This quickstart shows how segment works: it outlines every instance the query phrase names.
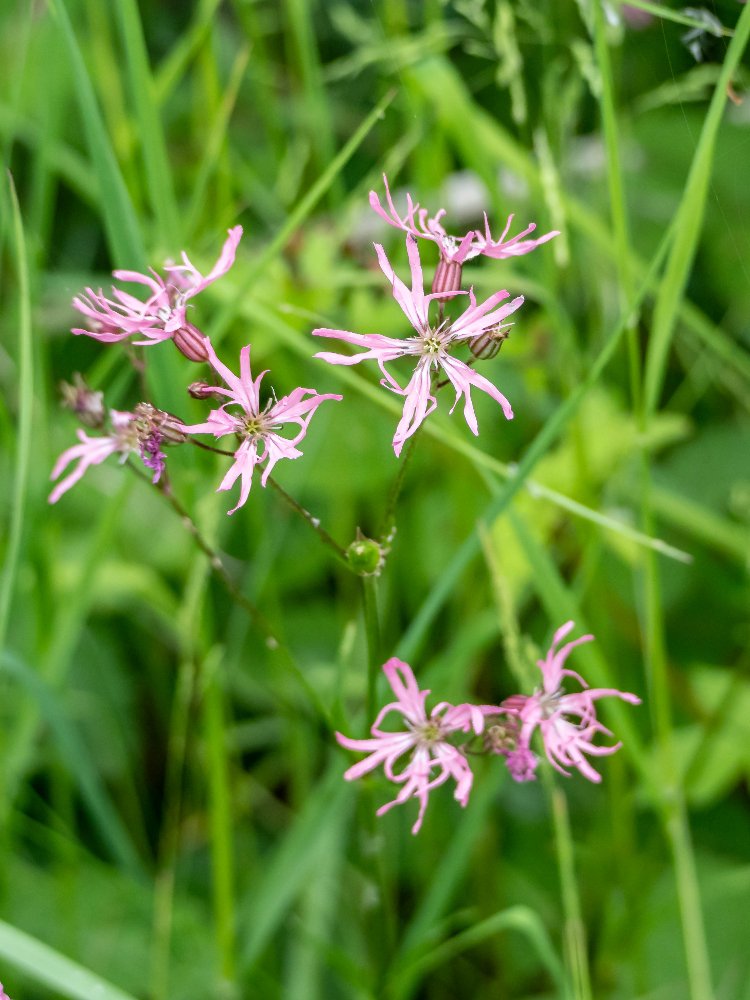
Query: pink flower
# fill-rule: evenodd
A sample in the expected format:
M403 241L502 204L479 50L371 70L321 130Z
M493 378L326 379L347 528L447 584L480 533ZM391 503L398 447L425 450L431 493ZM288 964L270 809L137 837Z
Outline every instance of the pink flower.
M405 398L403 413L393 440L394 452L399 455L404 443L438 405L433 392L433 377L441 368L457 392L451 413L460 399L464 397L464 417L473 433L478 435L478 426L470 394L471 387L480 388L500 404L507 419L513 419L511 404L490 381L450 354L451 349L481 336L499 337L509 325L502 322L524 302L522 295L503 306L495 308L510 293L500 290L479 306L471 289L469 293L469 306L459 318L453 321L445 319L436 326L431 325L428 315L429 303L436 298L444 298L453 293L424 294L422 270L416 240L407 235L407 250L411 267L412 285L411 291L395 274L381 245L375 245L381 269L391 283L394 296L416 332L416 336L398 339L377 334L361 335L347 331L320 328L313 331L313 335L342 340L367 349L354 356L323 352L314 355L333 364L352 365L371 358L376 360L384 377L380 383ZM384 363L406 356L417 359L417 364L409 383L403 388L385 368Z
M49 503L56 503L59 498L80 480L90 466L100 464L112 454L120 453L122 463L132 453L139 454L140 447L133 423L133 413L110 410L110 418L112 426L112 435L93 438L80 429L76 432L80 443L69 448L60 455L51 473L51 480L56 480L70 464L77 460L77 464L73 471L55 486L48 499Z
M451 778L456 781L455 798L465 808L471 791L473 775L464 754L448 740L452 733L482 733L486 708L465 704L454 706L442 701L427 715L424 704L430 690L419 690L416 679L409 665L392 657L382 668L397 700L389 703L381 710L371 728L372 739L354 740L336 732L336 740L344 747L369 754L366 758L349 768L343 776L348 781L356 780L382 764L387 778L402 787L395 799L378 809L376 815L382 815L394 806L414 797L419 801L419 812L411 833L416 834L421 826L430 791ZM389 712L400 712L405 725L403 731L393 732L381 730L380 725ZM397 772L393 768L405 754L411 755L401 771Z
M206 359L192 357L196 340L200 345L203 336L186 319L186 305L188 301L228 271L234 263L237 246L242 235L242 226L237 226L230 230L218 260L209 273L204 277L182 253L183 264L167 266L168 283L155 270L149 275L127 270L114 270L113 275L116 280L144 285L150 294L145 302L125 291L113 286L111 298L107 298L102 292L87 288L84 294L73 299L73 306L89 320L88 328L74 328L73 334L84 334L104 342L116 342L136 334L144 338L133 342L139 345L149 345L173 338L183 352L194 360Z
M220 375L227 387L204 387L207 392L212 392L228 398L228 402L209 414L207 421L183 428L188 434L209 433L218 438L229 434L241 437L241 442L234 454L234 464L230 467L217 491L229 490L237 480L241 480L240 499L236 506L227 513L232 514L246 502L251 488L253 472L256 466L267 462L260 481L264 487L276 463L281 459L296 459L303 454L296 447L304 437L313 413L322 402L329 399L340 400L342 396L335 394L319 394L314 390L300 387L279 400L272 399L262 408L260 402L260 385L266 370L253 380L250 367L250 345L243 347L240 354L240 377L235 376L218 358L208 338L203 338L207 357L214 370ZM287 423L297 424L299 430L290 440L277 433ZM239 412L229 412L228 407L239 407Z
M614 689L591 689L578 673L563 666L573 647L594 639L593 635L585 635L569 642L561 648L556 648L562 640L574 627L574 621L569 621L558 629L545 659L538 662L543 678L542 687L529 697L517 695L505 700L502 707L509 711L517 713L521 726L518 746L520 751L528 750L533 731L539 727L547 757L552 765L563 774L570 775L565 767L576 767L585 778L598 783L602 778L588 761L585 755L600 756L612 754L621 747L619 742L611 746L594 745L593 741L598 733L613 735L596 717L595 701L601 697L616 696L632 704L640 704L640 697ZM575 693L565 693L562 686L565 677L574 678L584 689ZM515 780L525 780L514 774Z
M536 226L532 223L520 233L506 240L514 215L509 216L504 230L498 240L492 240L487 214L484 214L485 231L471 230L463 236L453 236L446 233L440 221L446 213L442 208L432 217L407 194L407 210L404 216L399 215L395 207L385 174L383 176L388 210L384 209L376 192L371 190L369 197L371 207L384 221L414 236L427 239L437 244L443 261L459 264L480 255L500 259L523 255L558 235L558 231L552 231L536 239L522 239L535 230Z

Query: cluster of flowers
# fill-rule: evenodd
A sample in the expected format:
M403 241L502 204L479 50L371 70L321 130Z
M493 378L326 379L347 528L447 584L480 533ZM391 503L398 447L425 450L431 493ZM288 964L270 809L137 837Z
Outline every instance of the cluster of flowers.
M299 445L318 406L325 400L341 400L341 396L300 387L280 399L261 403L260 384L266 372L254 379L250 370L250 345L241 350L239 378L220 361L209 339L188 320L188 308L195 296L228 272L234 263L243 228L232 228L214 267L204 277L183 252L182 263L165 265L165 276L117 269L115 280L144 286L150 292L145 302L115 285L110 297L89 287L72 304L86 319L86 326L72 330L108 344L127 340L138 346L150 346L171 340L184 356L195 362L208 362L224 384L193 383L188 390L195 398L225 400L204 422L191 426L145 402L131 411L104 410L101 394L89 391L81 382L67 388L67 402L86 426L107 432L96 438L79 429L79 443L65 451L54 466L51 478L58 479L73 462L76 467L56 485L48 499L54 503L81 478L87 469L118 453L124 462L131 454L139 455L158 483L166 464L161 445L182 443L192 435L235 436L240 442L234 453L234 462L218 488L227 491L240 479L240 497L231 514L247 501L255 467L265 463L261 481L264 486L274 466L281 458L299 458ZM449 235L441 225L444 209L432 217L408 196L406 214L398 214L385 178L386 208L374 191L370 193L370 205L383 220L405 232L412 287L397 277L381 244L374 245L379 264L414 332L402 339L326 328L314 329L313 335L343 341L366 350L354 356L322 351L315 356L335 365L353 365L370 358L376 360L383 375L382 385L404 398L403 414L392 441L396 456L434 408L441 377L451 383L456 393L452 410L463 397L465 420L475 436L479 431L470 393L472 386L485 392L499 403L507 420L513 417L511 405L502 393L471 366L478 360L493 357L508 334L507 318L523 304L521 295L506 303L510 293L502 289L478 304L472 290L460 289L463 263L480 255L500 260L525 254L557 235L554 231L535 239L527 239L535 225L510 238L511 216L498 240L492 238L486 215L484 231L474 229L459 237ZM417 238L437 244L440 256L431 292L426 295ZM384 365L404 356L417 362L410 380L403 386ZM446 302L459 296L468 296L468 306L454 320L445 316ZM280 432L287 423L297 425L293 438L285 438ZM473 357L467 363L454 354L466 346ZM437 315L433 321L429 314L433 301Z
M240 442L234 453L234 461L217 489L228 490L240 479L240 498L230 515L247 501L255 467L265 462L261 481L264 486L276 463L282 458L295 459L302 454L297 447L305 435L313 413L324 400L341 400L337 394L318 394L315 390L299 387L286 396L261 404L260 386L266 371L253 378L250 366L250 344L241 349L239 378L220 361L209 339L187 320L187 302L232 267L243 227L231 228L218 260L207 276L202 275L183 252L181 265L166 265L168 281L154 271L150 276L130 271L114 271L116 280L143 284L152 292L145 302L114 286L111 298L89 288L72 303L88 319L88 327L72 330L109 344L136 336L135 345L145 346L171 340L190 361L208 362L224 384L193 383L187 391L197 399L226 399L222 406L211 411L204 422L190 426L149 403L139 403L132 412L112 410L106 415L101 393L91 392L80 379L74 385L65 387L66 403L87 426L110 430L108 434L92 437L78 430L79 443L61 454L51 473L56 480L75 461L75 469L57 484L48 498L53 504L93 466L118 453L124 462L132 453L140 456L145 466L153 471L153 482L158 482L166 466L162 445L183 443L193 434L234 435ZM296 425L296 431L290 439L279 433L288 424Z
M641 704L636 695L614 689L590 688L580 675L564 665L573 648L594 638L588 634L559 646L575 625L571 620L558 629L545 658L538 661L543 681L531 696L515 694L498 705L450 704L442 701L427 714L425 703L430 690L421 690L409 665L393 657L382 668L397 699L382 708L371 728L372 739L357 740L336 733L340 745L369 755L346 771L345 779L356 780L382 764L386 778L401 786L396 798L378 809L378 816L414 797L419 801L419 812L411 833L416 834L420 829L431 790L452 778L456 784L454 798L463 806L467 805L473 781L468 755L480 752L502 755L513 779L519 782L534 780L538 759L530 745L534 734L538 729L547 759L561 774L570 775L568 768L575 768L592 783L602 780L586 756L605 756L616 752L622 744L596 745L593 741L598 734L613 735L597 718L595 701L606 696L615 696L633 704ZM382 720L392 712L400 713L405 727L400 732L381 729ZM563 689L564 678L573 678L582 688L570 694ZM409 759L399 772L394 768L406 754ZM456 745L463 736L466 742Z
M55 503L90 468L113 454L139 456L157 484L165 471L163 445L183 443L195 435L236 438L233 460L218 489L229 490L240 480L239 499L230 514L247 502L256 466L265 465L260 482L264 486L279 459L296 459L312 416L325 400L342 400L340 395L299 387L283 397L261 401L261 383L267 371L254 378L250 366L250 344L240 350L239 377L222 363L209 339L187 319L190 300L232 268L243 229L232 228L214 267L204 277L183 252L182 263L165 265L165 275L115 270L115 280L142 285L150 292L145 302L115 286L110 297L89 287L72 304L87 320L86 327L72 330L106 343L128 340L141 347L171 340L188 360L208 363L221 381L220 386L194 381L187 390L195 399L223 401L202 423L190 425L144 401L129 412L105 409L101 393L91 391L81 380L66 388L66 401L87 427L108 431L93 438L79 429L79 443L63 452L51 476L59 480L48 499ZM383 386L403 398L403 411L392 442L396 456L437 405L437 389L450 383L456 393L451 412L462 398L464 417L473 434L479 434L470 389L481 389L499 404L507 420L513 417L512 407L501 391L472 367L479 361L494 357L508 334L509 318L524 302L502 289L478 304L472 288L461 289L463 264L478 256L502 259L524 255L558 234L554 231L533 239L534 225L509 238L512 215L499 238L493 240L486 215L483 228L452 237L442 226L443 210L431 216L408 196L406 214L398 214L385 177L385 207L375 192L370 193L370 206L384 221L406 233L406 248L411 274L410 288L396 275L382 246L375 244L378 263L413 331L402 339L329 328L314 329L315 336L341 341L365 350L355 355L321 352L314 356L335 365L352 365L371 358L379 364ZM340 745L369 755L345 773L350 781L383 764L386 777L402 787L395 799L378 812L414 797L420 802L414 833L420 829L430 790L453 777L456 783L455 798L465 806L473 780L467 755L480 751L502 755L515 781L534 780L538 759L531 747L532 736L539 730L547 758L563 774L572 766L593 782L600 778L586 757L613 753L620 745L600 746L592 742L598 733L611 734L596 718L595 701L611 695L636 704L638 697L612 689L590 689L579 675L563 666L572 648L593 638L587 635L557 648L574 626L570 621L558 630L545 660L539 661L543 683L531 696L513 695L497 706L439 703L428 716L424 703L430 691L420 690L409 665L391 658L383 669L397 699L384 707L371 727L372 739L356 740L337 734ZM430 292L426 294L418 244L423 239L436 245L440 255ZM417 363L405 385L385 366L403 357ZM381 722L392 712L401 712L406 728L398 733L380 729ZM577 680L583 690L568 695L561 687L565 677ZM452 300L468 303L459 316L447 315ZM408 763L397 773L396 763L408 753ZM296 428L290 438L281 433L290 423ZM464 348L465 361L455 355Z

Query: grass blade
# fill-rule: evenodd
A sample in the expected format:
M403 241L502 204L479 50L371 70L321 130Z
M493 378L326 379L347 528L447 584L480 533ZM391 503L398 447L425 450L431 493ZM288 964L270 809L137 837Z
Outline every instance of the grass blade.
M52 12L57 19L73 70L78 100L89 149L99 183L103 220L112 258L119 267L144 268L146 261L146 255L135 212L101 116L93 86L71 24L64 0L50 0Z
M124 48L126 67L133 101L135 108L139 139L143 156L148 192L158 229L160 242L170 247L179 241L180 226L174 188L165 139L155 99L155 88L148 60L139 11L135 0L118 0L114 4Z
M65 1000L136 1000L136 998L83 967L42 942L7 923L0 921L0 954L7 968L16 969L30 980L54 991Z
M696 252L706 205L717 135L727 100L727 90L737 69L750 37L750 7L745 6L741 13L734 36L730 42L691 165L683 197L675 217L675 237L655 302L652 329L647 351L644 390L645 415L650 415L656 410L664 381L670 344L679 310Z
M19 296L18 355L18 430L15 471L8 542L0 590L0 649L4 648L6 634L20 558L27 498L32 445L32 433L34 381L32 350L31 311L28 263L23 223L12 176L8 174L10 197L12 207L13 227Z

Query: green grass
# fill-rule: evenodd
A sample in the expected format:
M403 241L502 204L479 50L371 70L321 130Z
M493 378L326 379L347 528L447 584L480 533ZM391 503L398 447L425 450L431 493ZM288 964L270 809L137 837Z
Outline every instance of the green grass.
M703 38L704 63L697 66L680 36L700 26L695 12L637 1L653 22L641 31L612 20L618 4L512 0L443 3L202 0L187 4L50 0L45 7L16 1L0 12L0 142L5 170L0 198L0 554L0 977L11 1000L240 1000L415 1000L470 996L515 1000L750 1000L746 951L750 669L748 654L750 302L746 123L750 8L725 0L710 7L724 28ZM145 398L193 423L207 412L183 387L208 375L167 345L134 352L67 333L77 320L69 300L86 286L108 289L112 268L157 269L184 250L205 274L234 224L245 229L234 269L192 301L190 316L233 369L244 344L278 398L299 385L344 395L315 414L299 461L279 463L274 490L255 482L247 504L228 519L229 493L215 493L227 460L181 445L167 453L174 503L112 457L50 508L48 475L57 456L75 442L76 418L59 406L57 384L79 370L119 410ZM527 299L498 358L478 366L513 402L513 422L477 392L478 438L442 397L402 466L390 447L403 402L381 386L374 366L332 367L315 358L317 325L401 337L410 334L371 251L378 240L405 278L403 236L378 224L366 200L385 170L401 206L407 190L432 212L446 204L450 230L479 225L483 209L498 233L508 217L562 234L526 257L468 262L463 273L480 300L502 287ZM446 785L432 792L422 831L413 838L414 802L374 816L395 792L379 771L350 785L341 776L356 757L337 746L334 731L362 738L388 694L379 667L388 656L404 657L436 701L493 703L538 683L535 661L567 618L597 637L570 661L592 685L637 692L644 704L602 701L601 716L623 748L597 761L601 785L547 770L537 782L515 785L498 759L477 759L470 804L462 811ZM381 576L358 581L341 555L358 534L377 537L395 527ZM421 258L428 273L436 255L425 242Z

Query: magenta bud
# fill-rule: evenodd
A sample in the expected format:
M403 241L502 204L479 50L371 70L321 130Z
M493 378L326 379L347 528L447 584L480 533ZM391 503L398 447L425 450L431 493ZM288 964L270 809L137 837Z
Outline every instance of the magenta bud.
M205 339L203 335L196 327L187 322L186 325L178 330L173 336L174 344L185 357L194 362L203 362L208 360L208 353L204 342Z
M441 258L440 262L438 263L432 285L432 293L448 293L461 291L462 264L454 260L448 260Z
M222 398L221 394L213 387L203 382L197 381L188 386L187 390L190 396L196 399L209 399L213 398L218 399Z

